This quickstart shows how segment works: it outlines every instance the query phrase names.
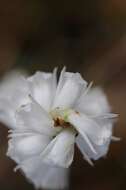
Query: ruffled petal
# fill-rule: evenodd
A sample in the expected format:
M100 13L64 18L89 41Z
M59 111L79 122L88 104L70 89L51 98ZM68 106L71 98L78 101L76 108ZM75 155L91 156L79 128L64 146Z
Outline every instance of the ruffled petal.
M18 163L19 163L32 157L33 156L39 155L49 143L51 139L47 136L41 134L27 133L17 133L13 131L13 133L8 136L12 138L9 141L9 143L7 155L8 156L12 159Z
M43 152L41 156L42 156L44 162L51 165L54 165L66 168L68 168L71 164L73 160L74 153L74 149L75 135L76 134L74 130L70 129L65 129L57 135L51 142Z
M16 122L18 127L18 131L24 132L23 131L31 132L35 132L50 136L52 136L56 135L57 130L54 126L54 123L51 117L39 104L32 99L31 103L27 104L28 105L23 106L17 111L16 118Z
M64 189L68 188L69 182L69 169L59 167L51 166L42 162L42 157L40 156L36 156L38 157L33 157L30 159L24 162L20 165L19 166L20 170L21 168L22 170L31 183L35 184L34 185L37 189L40 188L48 189L52 190L57 189L57 190Z
M11 72L4 77L0 85L0 121L2 122L10 128L16 128L15 115L15 111L23 104L29 103L28 90L27 82L24 77L22 77L21 73L18 71L14 71L12 72Z
M77 144L82 152L85 158L90 162L90 159L94 159L95 160L105 155L106 155L111 140L112 134L112 128L113 124L111 120L112 119L104 118L98 118L93 119L89 118L83 114L78 114L74 113L69 116L69 121L76 129L79 133L80 134L76 140Z
M102 157L103 157L108 153L109 147L109 146L111 139L106 140L106 141L103 145L99 145L93 144L94 150L95 148L96 153L93 152L88 144L85 140L81 135L78 135L77 139L76 137L76 142L78 147L83 155L84 159L91 165L93 165L92 161L90 160L97 160Z
M15 133L15 131L12 131L14 132L10 135L11 139L9 141L9 146L8 150L7 155L12 159L18 164L15 170L20 169L28 179L31 183L33 183L36 188L55 189L60 190L58 189L63 189L68 187L69 177L69 170L64 168L57 167L45 164L42 160L41 153L44 149L49 143L50 142L50 138L48 136L44 136L39 134L29 133Z
M86 93L82 94L82 95L79 100L77 105L76 106L76 110L77 110L84 113L89 115L93 115L97 116L102 115L111 111L111 109L108 102L106 97L103 91L100 87L96 87L96 88L91 89L85 94Z
M56 80L56 71L57 71L55 68L53 73L36 72L36 74L31 77L28 78L29 83L30 93L39 104L47 111L49 111L51 107L54 97L56 90L57 81Z
M73 73L65 72L65 69L63 69L61 73L57 89L56 94L56 96L54 102L53 107L60 107L67 108L71 107L72 108L75 104L75 103L80 95L82 91L86 86L87 85L86 81L84 81L79 73Z
M84 138L88 137L86 138L88 139L86 140L91 139L92 142L97 145L103 145L106 140L107 139L111 138L112 134L112 124L110 119L107 126L105 125L107 120L109 119L105 118L95 119L90 118L85 115L81 113L75 113L74 112L69 115L69 121ZM100 122L101 121L103 122Z

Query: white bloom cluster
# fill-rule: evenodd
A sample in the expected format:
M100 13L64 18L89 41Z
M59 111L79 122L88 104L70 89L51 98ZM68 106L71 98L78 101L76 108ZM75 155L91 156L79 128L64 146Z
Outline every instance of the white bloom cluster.
M73 161L74 153L74 144L76 143L82 153L84 158L92 165L92 160L96 160L106 155L112 136L112 128L114 119L117 115L111 113L109 104L103 91L99 87L91 89L91 85L88 86L87 82L83 79L79 73L74 73L66 72L64 67L61 73L57 84L57 74L56 69L51 73L38 72L34 75L30 77L22 76L18 72L13 72L6 77L2 82L0 88L0 120L11 128L9 136L10 137L7 155L15 161L18 165L16 169L20 168L26 176L37 188L42 187L53 189L58 189L65 188L68 184L68 179L69 167Z

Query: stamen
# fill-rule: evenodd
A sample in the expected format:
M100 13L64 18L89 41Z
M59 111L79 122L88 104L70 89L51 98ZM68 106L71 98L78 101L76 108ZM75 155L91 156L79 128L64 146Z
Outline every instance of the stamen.
M58 117L54 119L54 127L60 127L58 126L65 128L72 127L72 125L68 122L65 121L61 118Z

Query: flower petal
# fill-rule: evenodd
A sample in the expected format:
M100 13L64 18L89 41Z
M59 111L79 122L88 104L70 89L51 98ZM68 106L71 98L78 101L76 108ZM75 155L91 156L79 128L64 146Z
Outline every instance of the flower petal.
M23 171L27 178L34 184L37 189L40 188L48 189L52 190L56 189L58 190L68 188L69 182L69 169L57 167L51 166L46 164L42 162L42 160L41 156L37 156L39 157L33 157L30 159L24 162L20 165L20 167Z
M109 118L105 117L101 118L103 117L93 119L88 117L83 114L78 114L74 113L69 116L69 121L76 129L79 133L78 137L76 138L76 142L78 146L83 154L86 160L91 163L91 160L89 159L94 159L94 160L98 159L103 156L107 154L109 145L111 140L112 135L112 131L113 121Z
M90 118L85 115L81 113L71 113L69 116L69 121L83 137L90 145L90 142L91 140L93 144L99 145L103 145L106 141L106 140L111 138L112 134L112 125L111 120L109 120L107 126L105 125L107 120L109 119L105 118L95 119ZM92 145L92 151L94 151L95 153L95 151ZM89 142L88 141L89 139Z
M50 141L49 137L38 134L22 133L15 133L15 132L11 134L11 140L9 140L9 146L7 154L10 158L14 160L18 165L15 170L20 169L21 169L29 180L29 181L33 183L36 188L55 189L59 190L68 187L68 180L69 170L62 168L52 166L45 164L42 160L41 153Z
M54 123L52 119L46 111L36 102L32 100L31 103L28 104L20 108L16 115L16 120L18 128L18 130L22 132L25 131L29 132L31 131L43 134L48 136L52 136L56 134L57 130L54 126Z
M47 111L49 110L52 104L52 100L53 101L56 89L56 70L55 68L53 73L36 72L36 74L31 77L28 78L29 84L29 86L31 94L38 103Z
M16 134L14 131L12 135L11 133L11 139L9 141L9 145L7 155L12 158L12 159L18 163L19 163L31 157L31 156L35 156L40 154L43 150L49 143L51 139L47 136L38 134L30 133L32 134L22 133Z
M97 116L102 115L106 113L110 112L111 109L109 105L106 97L102 89L98 87L92 89L90 89L87 94L82 94L82 97L81 95L79 102L78 100L78 105L76 105L76 110L77 110L86 114L91 115L95 115Z
M67 108L72 107L73 107L76 101L87 84L86 81L84 81L79 73L73 73L65 72L65 69L63 69L61 73L61 74L58 85L56 93L56 95L53 106L54 108L59 107Z
M29 103L28 90L27 82L24 77L22 77L21 73L18 71L14 71L12 72L11 72L4 77L0 85L0 121L7 125L10 128L16 128L15 115L15 111L23 104Z
M1 122L7 126L12 129L15 128L16 128L15 112L14 109L15 111L15 107L12 102L6 99L2 98L0 100L0 122Z
M106 140L106 142L102 145L97 145L93 144L94 150L95 148L96 153L95 153L91 150L89 146L85 140L80 134L76 139L77 146L78 146L84 157L84 159L86 159L89 163L89 164L93 165L92 161L91 160L91 159L96 160L97 160L102 157L106 155L108 152L109 146L111 139Z
M73 160L74 151L74 147L75 135L76 134L74 130L70 129L64 129L60 134L55 137L43 152L41 156L42 156L44 162L50 165L54 165L67 168L69 167Z

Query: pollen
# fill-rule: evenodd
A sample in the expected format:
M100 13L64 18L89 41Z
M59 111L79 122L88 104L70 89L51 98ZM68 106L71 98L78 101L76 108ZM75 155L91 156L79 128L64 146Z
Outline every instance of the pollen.
M72 127L70 123L65 121L61 118L58 117L52 120L54 120L54 127L59 127L59 126L63 128L67 128Z

